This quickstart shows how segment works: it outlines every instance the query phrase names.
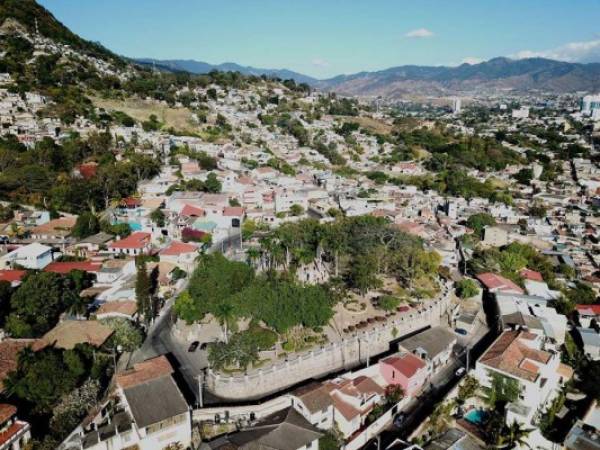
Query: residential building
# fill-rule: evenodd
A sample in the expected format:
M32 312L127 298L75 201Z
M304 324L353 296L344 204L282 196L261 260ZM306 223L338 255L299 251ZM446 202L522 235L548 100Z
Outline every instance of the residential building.
M453 348L456 344L457 340L456 334L444 327L438 326L429 329L403 340L399 344L399 349L416 355L427 363L427 367L430 374L448 362L451 356Z
M30 423L17 419L17 408L13 405L2 403L0 406L0 450L19 450L27 448L27 443L31 440Z
M427 363L417 356L411 353L400 353L400 354L389 357L379 361L379 365L380 373L388 384L401 386L406 396L413 396L424 384L429 374Z
M35 242L21 247L20 247L0 257L0 268L12 268L15 266L20 266L28 269L37 270L42 270L53 261L53 252L51 247Z

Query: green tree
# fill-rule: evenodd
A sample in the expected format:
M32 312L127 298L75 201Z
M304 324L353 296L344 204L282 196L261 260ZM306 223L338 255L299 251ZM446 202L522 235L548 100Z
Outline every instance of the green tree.
M480 388L480 385L477 379L471 376L466 376L461 382L458 391L457 400L462 403L476 395L476 394Z
M160 208L156 208L156 209L152 211L150 215L150 219L159 227L164 227L165 225L166 216Z
M496 225L496 221L490 214L484 213L478 213L470 216L467 221L467 226L475 231L478 237L483 237L483 231L486 226L491 226Z
M459 297L463 299L473 297L479 293L479 288L476 282L471 279L466 278L459 281L456 285L456 290Z
M221 192L222 186L221 182L218 179L215 173L211 172L212 173L209 173L205 182L204 183L204 189L206 192L213 193L217 193Z
M397 297L389 295L382 295L378 300L378 307L386 311L392 311L396 309L400 304L400 299Z
M293 216L299 216L304 213L304 209L301 205L297 204L293 204L290 208L290 214Z
M71 234L75 237L82 239L95 234L100 231L100 223L96 215L91 212L83 212L78 216L74 227Z
M152 301L151 297L152 289L152 285L145 261L142 257L136 261L137 269L135 289L138 312L143 316L146 323L149 324L152 319Z
M124 351L131 352L139 348L143 341L143 332L129 320L124 318L110 318L108 319L104 319L100 322L110 327L113 331L113 334L106 345L110 348L115 348L120 345Z

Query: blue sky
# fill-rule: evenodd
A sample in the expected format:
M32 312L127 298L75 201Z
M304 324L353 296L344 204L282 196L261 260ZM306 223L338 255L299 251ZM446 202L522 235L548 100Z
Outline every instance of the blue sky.
M600 62L600 0L305 0L38 0L62 22L84 38L100 42L115 52L128 56L167 59L194 59L213 63L230 62L268 68L286 68L320 78L366 70L375 70L405 64L434 65L457 65L464 61L475 62L497 56L541 56L570 61Z

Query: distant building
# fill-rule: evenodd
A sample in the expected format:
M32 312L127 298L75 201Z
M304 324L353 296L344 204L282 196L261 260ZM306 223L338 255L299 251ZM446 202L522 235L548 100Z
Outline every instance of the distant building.
M581 112L583 115L592 116L594 113L594 111L600 111L600 93L595 95L588 95L583 97L581 101Z
M456 115L461 113L461 99L457 97L453 99L452 107L453 113L453 114L457 114Z
M513 109L512 112L512 118L518 119L522 119L530 117L529 116L529 108L527 107L523 107L523 106L518 109Z
M42 270L53 261L53 253L51 247L35 242L12 251L0 258L0 268L5 269L9 269L18 266L34 270Z

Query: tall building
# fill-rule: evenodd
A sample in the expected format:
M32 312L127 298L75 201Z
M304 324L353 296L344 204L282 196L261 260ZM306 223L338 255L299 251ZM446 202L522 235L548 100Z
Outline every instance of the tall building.
M588 95L583 97L581 101L581 114L588 115L593 116L595 111L600 111L600 94L595 95ZM598 112L595 113L598 114Z
M460 114L461 110L461 99L457 97L456 96L453 100L452 108L453 110L453 114Z

